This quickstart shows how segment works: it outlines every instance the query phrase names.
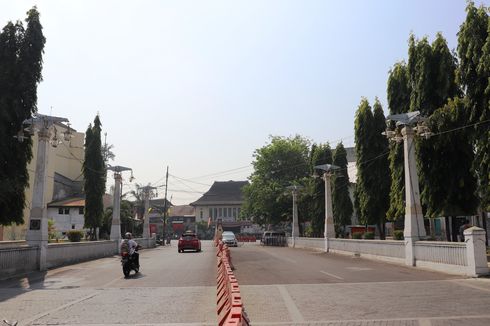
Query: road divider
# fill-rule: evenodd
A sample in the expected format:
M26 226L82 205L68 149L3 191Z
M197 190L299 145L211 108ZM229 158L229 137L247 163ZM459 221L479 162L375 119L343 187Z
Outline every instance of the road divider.
M221 241L217 241L217 308L218 326L232 326L230 325L244 326L249 325L250 323L245 311L241 297L239 285L233 271L233 267L231 260L230 250L227 245Z

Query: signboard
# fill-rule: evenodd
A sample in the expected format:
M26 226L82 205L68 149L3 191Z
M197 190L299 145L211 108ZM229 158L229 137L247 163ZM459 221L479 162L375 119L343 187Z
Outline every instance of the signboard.
M40 230L41 228L41 220L39 219L31 219L30 222L30 230Z

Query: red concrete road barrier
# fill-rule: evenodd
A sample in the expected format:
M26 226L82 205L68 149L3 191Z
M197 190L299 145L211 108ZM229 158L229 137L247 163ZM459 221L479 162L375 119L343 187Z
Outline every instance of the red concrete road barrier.
M219 326L228 325L233 325L242 326L249 325L249 321L244 309L242 300L241 299L240 289L232 268L230 251L228 247L220 241L217 245L217 308L218 324Z

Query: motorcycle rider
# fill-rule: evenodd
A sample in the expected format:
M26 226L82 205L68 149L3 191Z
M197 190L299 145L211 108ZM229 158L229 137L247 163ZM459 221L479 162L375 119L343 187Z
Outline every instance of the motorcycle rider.
M131 260L133 260L136 266L139 268L139 254L137 250L139 246L136 241L132 239L132 234L128 231L125 235L125 240L124 238L121 242L120 248L121 246L121 252L128 252Z

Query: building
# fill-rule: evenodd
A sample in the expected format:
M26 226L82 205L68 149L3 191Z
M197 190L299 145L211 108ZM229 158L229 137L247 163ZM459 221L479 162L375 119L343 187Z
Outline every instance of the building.
M224 181L226 182L215 181L209 190L200 198L191 204L195 209L196 222L209 221L214 224L217 220L221 220L223 225L223 229L232 231L240 234L242 226L249 225L250 221L240 221L239 218L241 211L241 207L244 201L243 193L242 190L245 185L248 185L248 181Z
M56 231L63 235L68 231L73 229L80 230L84 229L84 220L85 196L75 196L51 202L47 204L47 211L48 219L52 219L55 223L54 224ZM113 195L105 194L103 199L104 209L113 205Z
M64 141L55 147L51 146L49 148L47 171L46 192L46 202L48 203L81 193L81 186L83 181L82 164L84 157L84 133L77 132L70 128L73 136L69 142ZM26 189L26 203L24 211L24 224L4 227L0 227L0 240L21 240L25 239L30 212L33 192L32 188L34 183L34 178L37 159L37 153L38 137L36 133L33 137L33 158L28 165L29 177L29 185ZM59 137L69 127L61 123L56 123L55 126Z

